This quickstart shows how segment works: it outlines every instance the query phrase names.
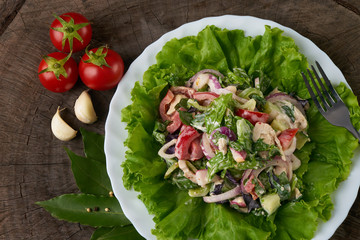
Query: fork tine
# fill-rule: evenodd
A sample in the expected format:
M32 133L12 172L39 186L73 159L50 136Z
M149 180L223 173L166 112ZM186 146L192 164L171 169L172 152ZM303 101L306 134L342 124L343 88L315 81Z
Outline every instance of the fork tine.
M340 97L333 87L325 73L320 65L317 61L315 61L318 68L319 69L322 76L325 81L326 84L335 98L339 101L342 101Z
M308 73L313 84L318 95L320 99L323 104L324 108L324 110L328 110L330 107L329 105L325 100L320 90L319 89L317 84L312 76L312 75L309 69L307 69Z
M313 91L308 80L303 72L301 72L302 75L307 88L308 88L308 90L310 94L310 95L314 102L321 114L322 113L324 112L324 110L323 108L318 101L316 96Z
M325 95L327 100L328 100L331 105L334 105L335 101L331 96L328 91L325 87L321 80L321 79L318 74L313 65L311 65L312 69L319 84L322 90L324 95Z

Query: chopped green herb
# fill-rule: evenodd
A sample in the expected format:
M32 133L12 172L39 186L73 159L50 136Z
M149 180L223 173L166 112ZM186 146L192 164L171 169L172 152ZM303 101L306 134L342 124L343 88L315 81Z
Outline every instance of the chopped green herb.
M292 104L292 108L288 107L290 106L284 105L282 106L281 106L285 113L290 119L293 122L295 122L294 110L294 106Z

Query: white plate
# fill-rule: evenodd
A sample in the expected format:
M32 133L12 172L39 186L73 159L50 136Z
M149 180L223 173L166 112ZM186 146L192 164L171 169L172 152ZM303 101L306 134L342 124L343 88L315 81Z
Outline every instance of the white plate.
M122 181L123 172L120 165L125 159L125 149L123 142L127 137L126 124L121 122L121 110L131 103L130 98L130 93L136 81L142 81L143 73L147 70L149 66L156 63L155 56L162 48L165 43L174 38L180 38L191 35L196 35L208 25L214 25L220 28L226 28L230 30L237 29L241 29L245 31L245 35L250 36L263 35L266 25L273 27L277 27L283 30L285 35L293 38L303 54L307 57L310 64L317 60L321 65L329 78L335 83L345 82L347 84L343 75L328 56L311 41L291 29L271 21L248 16L241 16L225 15L225 16L205 18L197 21L185 24L178 28L165 34L159 39L147 47L143 52L131 65L118 86L111 102L108 116L105 127L105 150L107 162L107 169L114 192L127 218L132 222L134 226L141 235L147 239L157 239L150 233L155 225L144 204L137 198L138 193L134 191L129 191L124 188ZM353 159L354 163L350 174L347 180L341 183L338 189L334 192L332 196L335 206L330 220L325 223L320 223L316 233L314 239L329 239L333 234L337 228L345 219L356 197L360 183L360 178L355 177L360 175L360 152L357 150Z

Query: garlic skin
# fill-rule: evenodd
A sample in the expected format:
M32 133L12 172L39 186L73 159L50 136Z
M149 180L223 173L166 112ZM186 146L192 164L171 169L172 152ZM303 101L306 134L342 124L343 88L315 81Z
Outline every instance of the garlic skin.
M58 106L57 111L53 117L51 123L51 129L55 137L62 141L68 141L72 139L76 136L77 132L72 128L61 118L60 113L60 106L59 108Z
M74 107L74 111L77 118L82 122L87 124L91 124L95 122L97 118L90 96L87 89L81 93L81 94L76 101Z

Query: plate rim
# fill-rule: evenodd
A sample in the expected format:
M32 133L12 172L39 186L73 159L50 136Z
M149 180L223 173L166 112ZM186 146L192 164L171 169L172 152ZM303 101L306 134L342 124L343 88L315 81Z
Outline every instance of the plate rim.
M114 144L114 138L120 134L119 129L123 128L126 133L125 140L127 137L126 124L120 122L122 106L127 106L130 102L123 101L120 105L118 99L122 96L130 97L130 92L135 82L132 78L142 82L143 74L149 66L156 63L155 56L162 48L165 43L171 39L178 36L182 37L195 35L208 25L214 25L220 28L226 28L230 30L237 29L245 29L241 27L231 28L239 24L231 24L230 28L228 27L218 26L225 21L254 23L265 31L265 25L278 28L284 31L283 35L292 37L302 53L306 56L309 64L314 64L315 57L323 67L329 78L336 78L335 83L343 82L351 89L340 70L325 52L309 39L290 28L270 20L249 16L227 15L208 17L184 24L171 31L167 32L158 39L145 48L143 52L132 62L122 80L119 84L110 103L109 110L105 125L105 137L104 148L106 156L106 164L107 170L113 189L113 191L121 206L125 215L129 219L140 234L147 239L157 239L150 233L155 225L144 204L136 197L140 194L132 190L129 191L124 188L122 182L122 169L118 154L121 146ZM358 147L352 160L357 160L352 166L350 174L346 180L340 183L338 187L331 196L334 204L334 208L330 220L324 223L319 224L316 231L313 239L329 239L344 220L348 214L356 198L359 189L360 181L354 177L360 173L360 162L359 160L360 152ZM147 212L145 218L147 222L139 224L139 220L144 220L144 216L139 217L130 210L134 208ZM337 203L339 192L348 196L347 200L348 204L338 205ZM131 199L134 201L125 201L124 191L137 199ZM349 187L349 182L357 180L357 184ZM312 52L309 52L308 46L313 47ZM136 74L133 72L140 69L143 69ZM348 191L342 191L345 185ZM249 34L244 30L246 36L253 35ZM125 149L122 141L121 148ZM255 34L256 35L264 34L263 32ZM349 192L349 188L353 190ZM150 65L147 66L144 62Z

